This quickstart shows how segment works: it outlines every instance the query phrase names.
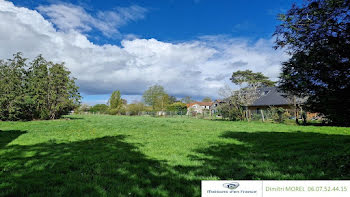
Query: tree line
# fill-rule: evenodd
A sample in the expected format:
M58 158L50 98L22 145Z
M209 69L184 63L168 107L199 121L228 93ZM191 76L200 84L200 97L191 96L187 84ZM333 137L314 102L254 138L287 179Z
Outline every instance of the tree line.
M140 113L145 112L153 113L160 112L171 112L184 115L187 113L187 108L186 104L196 101L191 98L192 97L187 96L181 99L178 99L174 96L169 95L165 90L163 86L159 85L153 85L148 88L142 95L142 101L135 102L128 104L126 100L121 98L121 94L119 90L113 91L107 103L108 104L97 104L91 107L85 104L81 105L77 112L81 112L100 113L104 114L117 115L140 115ZM206 97L201 100L205 102L210 102L212 98Z
M37 56L34 60L28 63L26 58L23 57L21 53L14 54L12 59L4 60L0 60L0 119L13 121L20 120L28 120L41 119L43 120L59 118L75 108L79 105L81 97L78 91L78 88L75 83L75 78L70 76L70 71L65 67L64 63L55 63L46 60L41 55Z

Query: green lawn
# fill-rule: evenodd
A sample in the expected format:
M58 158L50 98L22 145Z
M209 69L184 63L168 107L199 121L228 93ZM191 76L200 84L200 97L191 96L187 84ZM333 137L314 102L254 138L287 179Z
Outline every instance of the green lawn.
M193 196L200 196L200 180L207 179L350 179L350 128L332 127L296 126L269 123L216 121L184 118L165 118L95 115L74 115L66 119L50 121L15 122L0 122L0 196L26 196L30 194L34 196Z

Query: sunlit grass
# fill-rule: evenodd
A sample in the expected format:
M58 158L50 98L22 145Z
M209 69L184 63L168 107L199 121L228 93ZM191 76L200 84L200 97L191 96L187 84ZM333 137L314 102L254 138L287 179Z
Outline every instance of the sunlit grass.
M96 115L73 115L60 120L23 122L0 122L0 195L25 196L29 194L43 196L78 196L82 195L103 196L200 196L200 180L205 179L350 179L350 128L332 127L298 126L271 123L215 121L187 118L163 118Z

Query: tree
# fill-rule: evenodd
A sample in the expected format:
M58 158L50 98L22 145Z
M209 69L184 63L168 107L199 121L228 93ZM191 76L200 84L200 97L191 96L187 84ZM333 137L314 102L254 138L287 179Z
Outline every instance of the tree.
M189 96L187 96L183 98L182 97L181 102L188 104L194 102L194 100Z
M13 58L7 61L0 61L0 95L1 93L0 102L0 116L1 120L27 120L31 119L31 108L32 100L28 100L27 89L27 72L25 68L26 66L26 58L23 58L21 53L16 53Z
M180 115L182 114L186 114L187 110L187 107L185 103L180 102L177 102L173 103L169 105L168 104L167 110L169 111L176 112Z
M56 119L67 113L78 106L81 98L78 91L78 88L75 84L75 79L70 76L70 72L64 65L64 63L56 64L47 61L40 55L36 58L28 65L26 62L26 58L23 58L21 53L16 53L12 59L5 61L0 61L0 92L1 96L0 101L0 120L21 120L44 119Z
M97 104L95 105L88 110L93 113L98 113L107 114L108 112L109 106L105 104Z
M212 101L210 97L206 97L202 99L202 102L212 102Z
M225 87L220 89L219 91L219 95L224 98L223 99L223 100L217 108L218 112L222 115L223 118L229 118L229 120L244 120L245 118L244 110L243 106L245 106L244 101L244 100L239 93L239 91L233 91L227 84Z
M78 105L80 106L76 108L76 112L79 113L86 113L90 111L91 107L90 105L86 104L80 104L82 105Z
M75 86L75 78L70 78L70 72L64 65L64 63L59 64L50 62L48 70L49 70L48 81L49 86L47 98L47 106L49 114L49 119L55 119L61 117L61 115L66 114L71 110L75 108L76 105L78 105L80 99L80 95L78 91L78 87Z
M238 85L247 85L245 86L251 88L256 89L262 87L270 87L275 85L275 82L271 81L268 77L265 76L260 72L255 73L250 70L246 70L242 71L239 70L235 72L234 71L231 78L230 79L232 82Z
M166 93L163 87L159 85L155 85L150 87L144 92L143 97L145 103L152 107L152 109L153 111L158 110L164 110L168 103L168 99L169 97Z
M49 72L48 68L49 62L48 62L40 55L29 64L31 64L29 76L29 85L30 93L34 103L35 113L37 113L32 115L35 117L40 117L40 119L48 119L49 117L48 95L49 93Z
M169 104L173 104L173 103L177 102L177 98L174 96L169 96L168 101L169 99Z
M119 90L115 90L117 91L114 91L111 95L109 100L108 101L109 106L110 114L114 115L120 112L120 110L123 104L123 99L121 99L121 95Z
M344 125L350 125L347 114L350 114L350 100L348 94L350 90L350 0L310 0L301 7L295 5L285 14L280 15L281 24L276 29L275 34L277 38L275 48L284 48L291 57L288 61L284 62L282 68L282 73L280 77L280 88L288 94L300 97L307 98L304 107L311 111L321 113L335 124Z
M141 102L138 102L134 103L127 105L126 110L128 115L140 115L141 112L144 111L144 107L145 108L143 103Z
M121 99L123 104L123 105L127 105L127 100L125 99Z
M258 92L258 88L266 87L270 87L275 85L275 82L271 81L268 77L265 76L260 72L255 73L250 70L241 71L239 70L235 72L234 71L231 78L230 79L233 83L240 86L240 89L233 94L237 94L237 99L246 106L251 104L257 99L259 95Z

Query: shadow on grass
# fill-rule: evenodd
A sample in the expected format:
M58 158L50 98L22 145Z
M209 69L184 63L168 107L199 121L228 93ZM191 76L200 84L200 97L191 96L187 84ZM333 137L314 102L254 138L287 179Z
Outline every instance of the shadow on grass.
M47 143L28 146L12 145L5 148L0 151L0 196L26 196L30 195L41 196L195 196L199 196L199 190L195 187L199 187L200 183L187 180L182 175L177 173L163 162L148 158L137 149L134 145L124 142L124 136L116 136L114 137L105 137L92 140L58 144L54 143Z
M213 118L215 119L209 119L207 120L214 121L232 121L228 119L217 118Z
M8 130L4 131L0 130L0 149L4 147L11 142L21 135L26 133L25 131L15 130Z
M1 140L0 159L0 196L26 196L30 195L39 196L200 196L200 179L320 179L350 179L350 136L299 132L237 132L227 131L220 137L225 140L194 151L190 157L194 161L203 163L199 166L171 166L162 161L151 159L139 151L135 144L125 143L125 136L106 137L83 141L68 143L45 143L33 145L8 145L8 143L25 132L19 131L1 131L7 140Z
M79 117L65 116L64 115L61 119L75 120L81 120L85 118Z
M222 179L234 179L238 180L243 179L332 179L350 179L350 136L340 135L330 135L313 133L297 132L285 133L287 132L256 132L252 133L246 132L235 132L227 131L221 137L226 139L224 143L216 143L205 149L196 150L197 154L191 156L191 159L203 162L202 167L189 169L186 170L193 172L197 176L211 177L212 176Z

